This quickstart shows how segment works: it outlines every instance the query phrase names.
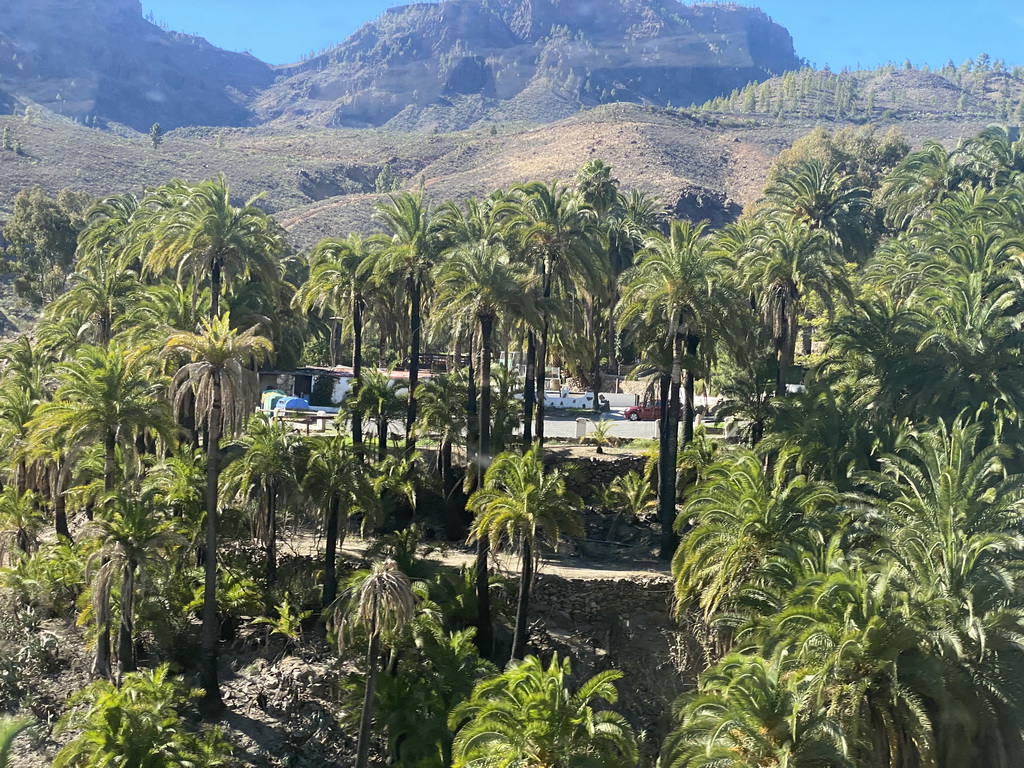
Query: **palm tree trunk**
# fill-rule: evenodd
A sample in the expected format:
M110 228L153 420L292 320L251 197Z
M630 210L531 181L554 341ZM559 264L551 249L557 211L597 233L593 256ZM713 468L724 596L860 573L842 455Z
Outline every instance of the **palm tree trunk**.
M411 306L410 318L411 330L411 348L409 374L409 389L406 428L406 448L407 456L411 458L416 444L413 429L417 413L417 406L415 397L419 370L421 331L420 327L421 319L421 286L418 279L412 279L410 288Z
M388 420L385 415L377 418L378 446L378 453L377 457L379 462L383 462L387 455Z
M121 613L118 643L118 682L122 681L125 674L136 670L133 637L134 588L136 563L129 561L125 566L122 583L121 594Z
M112 428L108 428L106 432L104 444L105 458L105 463L104 470L105 474L104 483L104 492L109 493L114 490L115 482L116 460L116 431Z
M481 535L477 541L475 560L475 588L477 608L476 635L475 641L481 657L490 659L494 651L493 630L491 616L489 586L489 538L485 535Z
M324 579L322 595L322 607L325 611L335 600L337 596L337 555L340 509L340 502L336 496L330 500L326 529L326 546L324 572Z
M377 615L379 598L375 595L374 600L372 626L370 633L367 656L367 673L363 704L360 719L357 742L357 753L355 763L355 768L366 768L368 761L369 744L371 735L371 725L373 717L376 684L379 671L380 643L380 637Z
M357 296L353 303L353 378L347 396L354 398L358 393L359 382L362 374L362 343L363 325L362 321L363 301ZM353 409L351 416L351 426L355 453L363 461L362 412L358 409Z
M489 316L480 316L481 340L480 400L478 474L482 483L484 472L490 462L491 392L491 367L493 326L494 318Z
M521 660L525 654L527 639L527 625L530 589L533 576L533 559L531 542L528 536L524 536L521 549L521 556L522 560L515 628L511 656L511 660Z
M593 407L594 414L600 414L599 396L601 381L601 374L600 359L602 330L600 327L600 312L596 302L593 308L593 314L592 325L594 336L594 360L592 377Z
M467 478L470 482L466 490L468 495L479 486L481 479L478 472L479 466L479 406L474 363L474 338L471 334L469 349L469 359L467 393Z
M536 390L535 417L535 440L538 444L543 445L544 439L545 395L546 371L546 363L548 343L548 323L545 315L540 339L537 345Z
M523 452L529 450L532 440L532 425L536 400L536 335L532 329L527 332L524 391L523 406L523 423L522 442Z
M695 399L695 377L692 369L687 369L683 376L683 444L688 446L693 440L696 414L694 405ZM701 338L692 334L687 334L685 340L687 357L692 359L696 355Z
M54 502L55 531L58 537L63 537L70 541L72 537L69 529L66 508L67 501L65 494L65 489L67 482L67 462L62 458L57 460L56 467L53 494Z
M109 620L99 623L91 676L95 679L110 679L111 675L110 661L111 651L110 624Z
M659 556L665 560L670 560L675 550L673 529L675 517L674 482L675 466L672 462L669 438L671 430L670 377L662 375L660 379L661 411L660 416L658 472L658 517L662 530Z
M218 494L220 467L220 442L222 429L221 402L221 385L219 374L215 374L213 382L213 401L210 413L206 447L207 457L205 498L206 514L206 534L204 568L204 587L201 662L201 684L204 691L204 704L209 711L219 711L223 705L219 688L218 647L220 632L217 599Z
M681 337L676 333L673 343L673 361L668 405L666 445L668 454L666 458L665 489L666 499L662 510L665 516L662 521L663 531L660 555L662 559L671 559L679 542L678 536L674 533L674 524L676 516L676 473L679 443L680 399L682 372L682 359L683 345Z
M219 305L222 285L222 265L220 259L215 258L211 265L211 293L210 320L220 317Z
M277 482L269 479L266 484L266 518L265 522L266 538L266 551L265 578L267 586L271 587L276 581L277 562L276 553L277 525L276 505L277 499Z

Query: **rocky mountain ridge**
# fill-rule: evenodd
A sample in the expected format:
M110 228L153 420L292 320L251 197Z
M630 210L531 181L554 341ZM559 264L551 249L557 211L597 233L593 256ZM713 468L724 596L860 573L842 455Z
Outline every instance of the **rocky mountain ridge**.
M402 129L460 129L484 119L547 122L566 117L582 108L615 101L661 106L693 104L799 66L789 33L756 9L732 5L685 5L675 0L447 0L392 8L337 47L301 64L281 71L288 76L259 96L255 109L263 121L310 120L328 127L386 127Z
M201 38L168 31L144 19L141 0L34 0L11 4L0 15L0 114L36 107L91 125L122 124L144 132L156 121L166 129L194 125L242 127L271 122L286 125L310 123L323 127L382 127L422 131L459 129L483 120L549 122L602 103L629 102L659 106L698 103L799 65L789 33L758 10L731 5L685 5L675 0L451 0L394 7L325 54L295 65L275 69L251 56L223 51Z
M199 37L170 32L146 20L140 0L27 0L7 2L0 16L0 113L37 107L92 125L122 124L143 132L157 121L166 129L187 125L247 126L254 121L249 105L258 90L270 86L275 76L272 68L251 56L223 51Z

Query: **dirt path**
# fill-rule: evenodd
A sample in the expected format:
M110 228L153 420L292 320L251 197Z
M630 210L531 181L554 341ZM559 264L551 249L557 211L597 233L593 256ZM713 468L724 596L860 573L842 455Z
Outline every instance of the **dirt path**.
M667 577L671 574L669 564L657 561L646 562L610 561L557 556L542 558L538 570L540 575L555 575L566 579L583 580L629 580L641 578ZM421 557L453 567L471 565L476 557L472 551L456 547L440 546L428 543L420 547ZM324 549L322 538L303 532L299 532L288 537L281 547L283 553L305 556L322 556ZM492 553L491 564L499 573L516 576L519 572L519 557L506 553ZM342 554L362 559L373 541L350 535L345 538Z

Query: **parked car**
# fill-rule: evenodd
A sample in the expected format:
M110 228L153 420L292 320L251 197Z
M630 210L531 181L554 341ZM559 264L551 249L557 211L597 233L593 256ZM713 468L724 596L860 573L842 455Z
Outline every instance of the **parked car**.
M624 410L624 418L631 421L650 420L656 420L660 418L661 404L660 400L653 403L629 407Z

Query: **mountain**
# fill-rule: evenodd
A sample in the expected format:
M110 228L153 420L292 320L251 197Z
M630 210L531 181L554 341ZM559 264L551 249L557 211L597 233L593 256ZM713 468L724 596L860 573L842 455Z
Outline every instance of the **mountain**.
M789 33L758 10L734 5L685 5L674 0L451 0L392 8L337 47L298 65L279 70L284 77L257 98L256 111L262 121L313 123L325 127L387 127L401 130L460 129L482 120L548 122L566 117L585 107L616 101L663 106L699 103L799 66Z
M64 116L97 124L120 123L144 132L157 121L166 129L186 125L248 125L253 119L248 104L258 90L269 85L275 77L272 68L249 55L225 52L201 38L167 31L145 20L140 0L10 0L0 14L0 112L10 113L18 105L36 104Z

